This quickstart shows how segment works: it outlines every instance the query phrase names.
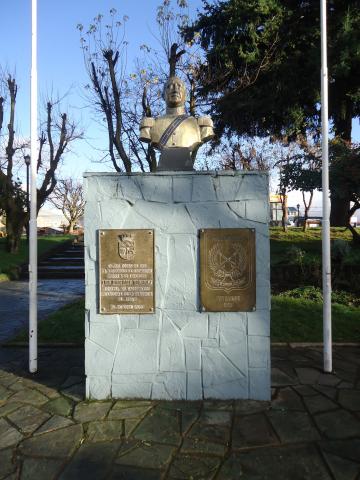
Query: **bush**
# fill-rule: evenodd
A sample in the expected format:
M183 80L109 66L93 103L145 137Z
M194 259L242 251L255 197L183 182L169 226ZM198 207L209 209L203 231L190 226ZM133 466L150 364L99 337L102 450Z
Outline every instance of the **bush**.
M285 291L279 294L280 297L294 298L318 302L322 302L323 300L322 290L320 288L312 286L305 286L303 287L299 287L291 290ZM332 292L332 304L338 304L353 307L360 307L360 298L353 294L343 291L336 290Z
M342 263L345 258L346 257L350 254L351 250L351 248L349 244L350 243L345 240L341 239L335 239L332 241L331 250L331 256L333 261L337 262Z
M286 250L285 255L286 259L290 265L291 264L301 266L303 266L303 264L306 253L305 251L298 247L293 245Z

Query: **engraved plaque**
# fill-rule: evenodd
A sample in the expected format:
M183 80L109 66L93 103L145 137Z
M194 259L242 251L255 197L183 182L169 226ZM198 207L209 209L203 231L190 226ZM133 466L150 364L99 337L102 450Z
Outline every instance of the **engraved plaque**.
M155 307L154 302L154 231L147 229L99 230L99 308L101 314L137 314L154 312Z
M256 306L256 275L255 252L255 229L205 229L200 231L200 294L202 309L206 311L254 311Z

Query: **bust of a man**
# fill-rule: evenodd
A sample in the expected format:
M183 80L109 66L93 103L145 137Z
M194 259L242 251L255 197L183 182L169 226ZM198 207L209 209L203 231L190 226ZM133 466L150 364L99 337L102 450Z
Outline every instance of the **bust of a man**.
M172 76L166 82L163 95L166 103L166 114L156 118L146 117L142 119L140 127L140 140L144 142L151 143L161 153L158 170L192 170L194 158L199 147L204 143L210 140L214 136L212 119L208 116L196 117L187 115L185 111L186 91L184 82L176 76Z

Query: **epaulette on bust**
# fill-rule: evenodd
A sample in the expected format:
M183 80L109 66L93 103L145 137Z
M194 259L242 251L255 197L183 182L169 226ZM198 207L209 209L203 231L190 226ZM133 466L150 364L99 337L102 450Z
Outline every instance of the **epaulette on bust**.
M149 127L153 127L155 123L155 119L151 117L143 117L143 119L141 121L141 128Z
M201 116L197 118L198 124L200 126L209 127L213 127L213 123L212 119L208 116Z

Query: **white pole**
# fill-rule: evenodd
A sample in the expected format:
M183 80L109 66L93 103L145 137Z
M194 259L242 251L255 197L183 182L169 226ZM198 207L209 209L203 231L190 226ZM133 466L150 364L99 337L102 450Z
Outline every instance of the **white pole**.
M331 268L330 245L330 208L329 185L328 141L328 79L327 56L327 33L326 10L326 0L321 0L321 98L321 112L322 134L322 208L323 212L322 231L322 270L323 292L323 334L324 356L323 360L324 366L324 372L328 373L332 372L332 332L331 309Z
M30 124L31 132L31 167L30 190L30 199L29 250L29 371L33 373L37 372L37 274L37 215L36 211L37 207L37 188L36 184L37 170L37 159L38 155L37 148L37 0L31 0L32 4L31 29L32 29L31 56L31 120Z

